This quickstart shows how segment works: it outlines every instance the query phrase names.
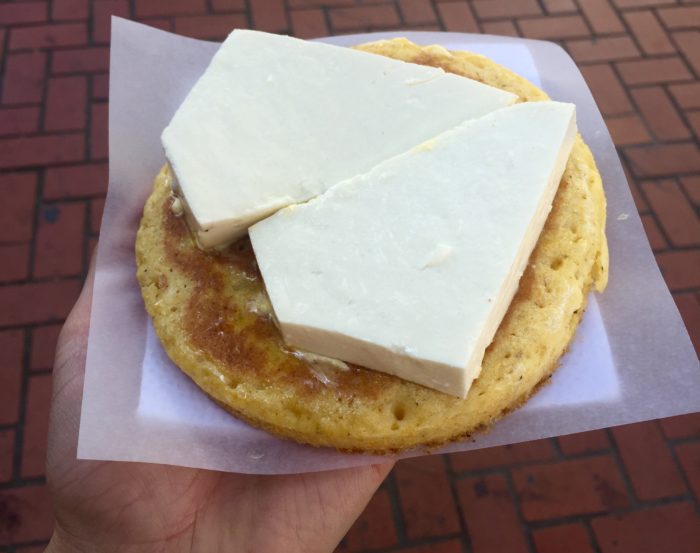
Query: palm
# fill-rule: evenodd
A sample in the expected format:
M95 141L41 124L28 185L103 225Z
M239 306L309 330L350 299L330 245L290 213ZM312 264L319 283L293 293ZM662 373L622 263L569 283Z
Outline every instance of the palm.
M92 281L92 271L86 287L65 326L59 342L54 373L54 392L49 440L48 477L53 496L57 522L56 549L69 549L65 545L92 551L285 551L331 551L390 469L391 464L315 474L278 476L251 476L152 464L76 461L77 436L83 381Z

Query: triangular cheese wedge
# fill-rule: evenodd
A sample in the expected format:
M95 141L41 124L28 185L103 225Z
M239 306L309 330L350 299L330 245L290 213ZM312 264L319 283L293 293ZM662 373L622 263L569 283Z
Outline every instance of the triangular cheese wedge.
M162 134L162 142L176 178L176 190L183 198L190 223L202 247L220 246L245 234L250 225L287 205L310 199L343 180L370 170L377 164L463 122L516 102L515 95L436 68L412 64L356 50L253 31L235 30L221 46Z
M483 355L508 307L547 216L573 144L576 131L574 105L555 102L517 104L466 123L381 164L365 174L340 183L312 201L287 208L250 228L250 236L264 281L285 341L297 347L381 371L463 398L479 373Z

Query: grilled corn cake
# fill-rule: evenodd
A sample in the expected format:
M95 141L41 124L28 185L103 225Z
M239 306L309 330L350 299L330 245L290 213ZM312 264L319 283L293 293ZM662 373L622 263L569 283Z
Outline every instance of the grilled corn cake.
M343 451L389 453L419 446L435 447L482 431L525 401L549 378L572 338L585 308L587 293L593 288L602 292L607 282L608 257L605 235L605 200L601 180L592 156L581 137L577 137L551 211L516 294L484 358L481 373L463 400L388 375L294 350L285 344L274 322L272 311L248 238L242 239L221 251L205 252L198 248L172 197L172 173L166 165L156 177L151 195L147 201L136 242L137 274L146 306L164 348L172 360L214 401L241 419L281 437L316 446L330 446ZM526 80L485 57L466 52L450 52L439 46L420 47L402 38L360 45L357 49L409 62L430 65L518 94L520 101L546 101L546 94Z

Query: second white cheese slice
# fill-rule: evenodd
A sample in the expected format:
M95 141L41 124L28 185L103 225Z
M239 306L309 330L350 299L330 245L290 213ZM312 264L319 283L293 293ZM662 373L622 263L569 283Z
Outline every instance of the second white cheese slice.
M576 132L574 105L554 102L516 104L464 124L379 165L366 174L342 182L314 200L284 209L250 228L250 235L257 260L285 341L303 349L384 372L463 398L479 373L482 357L511 301L530 254L540 234L566 164Z
M217 247L245 234L249 226L286 205L310 199L340 181L368 171L377 164L467 120L516 102L516 95L435 68L412 64L356 50L253 31L235 30L221 46L162 134L162 141L199 242L204 247Z

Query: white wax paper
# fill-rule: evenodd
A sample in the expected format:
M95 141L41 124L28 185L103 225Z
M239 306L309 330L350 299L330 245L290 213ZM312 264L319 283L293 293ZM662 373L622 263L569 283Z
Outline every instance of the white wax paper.
M325 470L376 462L376 457L344 454L283 441L235 419L214 404L168 360L158 341L145 311L135 276L134 243L138 222L154 176L165 161L158 136L216 50L218 45L185 38L113 17L110 80L109 146L110 154L109 186L98 253L78 451L78 458L161 463L247 473L275 474ZM589 297L589 305L572 345L551 381L531 401L476 439L453 444L440 451L459 451L553 436L700 410L700 369L688 335L654 261L615 150L593 98L573 61L556 45L541 41L453 33L395 32L324 39L343 46L403 35L420 44L440 44L451 50L469 50L485 54L543 87L554 99L576 103L579 129L592 149L602 175L608 200L608 235L611 258L610 284L604 295ZM406 456L425 454L419 450Z

